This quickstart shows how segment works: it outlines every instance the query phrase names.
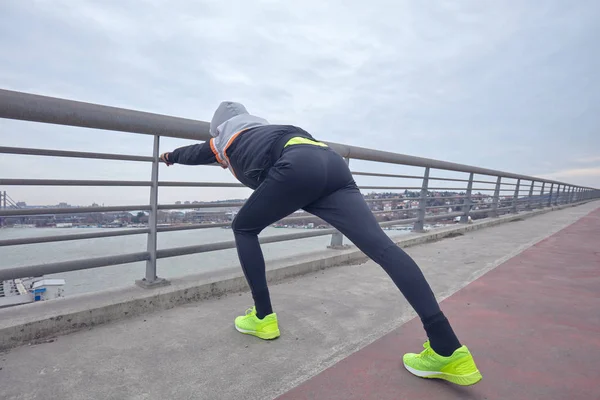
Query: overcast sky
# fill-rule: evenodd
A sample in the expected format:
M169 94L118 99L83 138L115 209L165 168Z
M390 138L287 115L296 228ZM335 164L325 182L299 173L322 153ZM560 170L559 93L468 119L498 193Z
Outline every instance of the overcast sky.
M320 139L562 180L600 188L600 45L600 1L378 1L166 1L4 0L0 2L0 88L99 103L208 121L220 100L242 101L251 112L274 122L300 125ZM152 138L148 136L0 120L0 145L150 155ZM0 155L0 177L149 180L149 164ZM33 204L55 204L63 200L75 204L140 204L148 202L148 189L7 187L10 197ZM161 180L234 181L227 172L213 167L161 167ZM161 201L202 200L248 196L246 189L168 189L161 190ZM363 170L399 171L399 167L354 163ZM163 152L191 142L164 139Z

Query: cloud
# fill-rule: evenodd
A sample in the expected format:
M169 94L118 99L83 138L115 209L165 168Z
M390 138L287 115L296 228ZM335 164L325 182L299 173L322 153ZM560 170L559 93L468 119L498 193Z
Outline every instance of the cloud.
M542 178L556 180L572 184L595 188L600 188L600 167L590 167L588 168L575 168L557 171L555 172L543 175Z
M600 163L600 156L590 156L592 157L586 157L575 160L579 163Z
M548 177L557 177L563 179L567 178L580 177L600 177L600 167L593 167L589 168L583 168L571 169L559 171L545 175Z
M2 2L0 17L0 87L204 120L209 120L218 102L227 99L244 102L250 111L277 123L295 123L326 140L528 174L544 174L576 168L592 148L600 148L600 84L596 75L600 67L598 46L600 3L593 1L510 2L446 1L433 3L391 0L318 2L244 1L217 2L105 0L22 1ZM0 145L73 149L91 151L150 154L151 139L141 136L0 120ZM1 156L0 167L4 177L148 179L147 166L128 163L104 163ZM9 188L20 199L35 203L147 202L147 193L95 188L82 191ZM169 189L161 194L162 201L209 199L248 195L248 190ZM211 169L179 167L160 171L163 180L233 180L232 176ZM401 173L402 167L352 162L356 168ZM190 142L166 138L161 141L164 151Z

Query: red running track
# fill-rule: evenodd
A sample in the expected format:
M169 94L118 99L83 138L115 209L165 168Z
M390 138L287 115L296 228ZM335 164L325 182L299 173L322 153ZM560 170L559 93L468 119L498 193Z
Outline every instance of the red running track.
M318 399L323 400L479 399L484 400L506 399L515 400L600 400L600 208L492 270L442 302L442 307L462 341L471 349L484 379L475 386L461 387L442 381L420 379L409 374L401 364L402 353L420 351L425 338L419 319L414 319L346 358L278 398L282 400Z

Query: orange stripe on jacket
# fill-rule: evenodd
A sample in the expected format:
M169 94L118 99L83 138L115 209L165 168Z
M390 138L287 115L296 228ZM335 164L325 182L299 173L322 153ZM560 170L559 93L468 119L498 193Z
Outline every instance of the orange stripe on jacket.
M209 142L210 146L211 149L217 160L220 164L223 164L223 161L219 155L219 154L214 144L214 138L211 138Z

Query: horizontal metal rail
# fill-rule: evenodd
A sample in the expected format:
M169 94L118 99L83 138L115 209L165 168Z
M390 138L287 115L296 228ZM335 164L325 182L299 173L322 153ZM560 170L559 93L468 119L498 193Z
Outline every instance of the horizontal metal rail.
M366 202L388 202L386 201L393 202L404 201L409 200L407 201L418 200L422 198L420 197L409 197L411 198L405 197L392 197L394 198L389 198L369 199L365 199Z
M379 190L418 190L421 188L419 187L415 187L395 186L359 186L360 189Z
M423 176L409 175L394 174L376 173L366 172L352 171L352 174L356 176L361 176L384 177L396 178L415 179L423 179ZM429 180L449 181L458 182L469 182L469 179L450 178L438 177L428 177ZM473 180L473 182L479 183L483 183L496 184L492 181Z
M378 173L364 172L356 171L352 171L353 176L362 176L383 177L396 178L417 179L421 179L424 177L420 176L406 175L394 174Z
M459 204L457 205L451 205L433 206L429 206L425 207L427 210L432 209L449 208L457 207L461 207L464 205Z
M34 244L79 240L99 238L103 238L123 236L142 234L146 234L150 232L150 228L120 228L124 230L117 230L117 228L107 228L107 232L97 232L74 234L70 234L46 236L26 238L10 239L0 240L0 247L7 246ZM193 224L166 226L161 226L157 227L157 232L167 232L215 228L231 226L230 221L229 223L201 224Z
M226 223L219 223L189 224L182 225L164 226L158 226L157 229L158 232L168 232L189 230L206 229L212 228L227 227L232 225L231 221Z
M33 276L34 277L58 273L96 268L108 266L125 264L149 260L149 252L139 252L126 254L85 259L34 265L30 266L8 268L0 269L0 281Z
M124 132L206 141L211 139L208 122L138 111L26 93L0 89L0 118L38 122ZM363 160L422 167L434 169L463 172L484 175L568 185L566 183L507 172L461 164L359 147L330 142L325 142L343 157Z
M430 197L425 198L428 200L432 200L439 199L437 200L454 199L463 199L467 197L466 195L457 195L453 196L448 196ZM476 196L478 195L474 195L472 196Z
M24 216L39 215L70 214L81 214L105 212L145 211L150 210L150 205L134 205L132 206L118 206L96 207L73 207L67 208L55 207L51 208L17 209L4 209L0 210L0 217Z
M466 191L467 188L466 187L462 188L455 188L457 187L452 188L436 187L432 187L428 188L429 191L436 190L440 190L449 191L453 190Z
M147 187L151 186L151 181L125 181L103 180L67 180L45 179L0 179L0 186L147 186Z
M210 139L208 122L194 120L100 105L89 103L62 99L0 89L0 118L4 118L105 130L165 136L177 138L205 141Z
M11 147L4 147L0 146L0 153L6 154L43 156L60 157L80 158L89 159L120 160L118 161L131 161L152 162L154 158L146 156L115 154L84 152L57 150Z
M105 232L97 232L73 234L56 235L41 237L37 237L0 240L0 247L31 244L35 244L55 242L66 241L81 240L99 238L114 237L149 233L149 228L140 228L136 229L132 228L133 229L119 230L110 229Z
M223 188L227 187L232 188L236 188L245 187L244 185L237 183L213 182L187 182L165 181L159 181L157 186L168 187L204 187Z
M242 202L226 202L222 203L209 203L183 204L166 204L158 205L158 210L165 210L188 209L193 209L216 208L227 208L240 207L245 204Z
M491 208L487 208L485 209L476 210L472 210L471 209L470 214L482 214L489 213L493 211ZM500 211L509 210L512 208L510 207L504 207L496 209L496 211Z

